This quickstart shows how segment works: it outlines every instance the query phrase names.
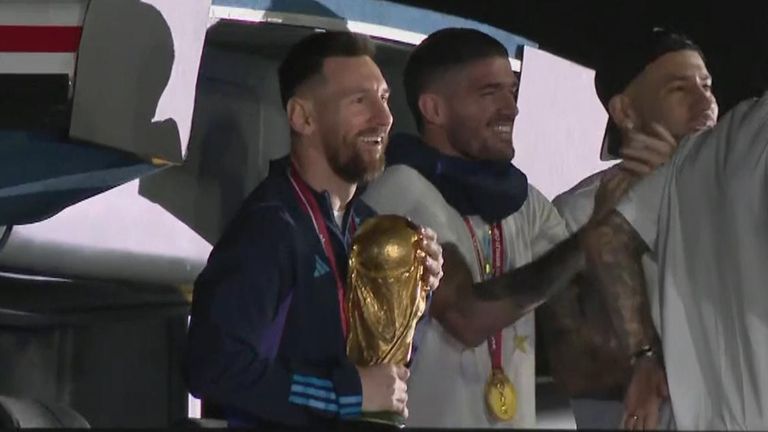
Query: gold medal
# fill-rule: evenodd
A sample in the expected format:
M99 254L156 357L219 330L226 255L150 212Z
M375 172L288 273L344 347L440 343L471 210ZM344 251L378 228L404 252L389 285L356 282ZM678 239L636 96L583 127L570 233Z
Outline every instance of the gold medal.
M510 421L515 417L516 411L516 392L514 386L511 381L501 369L494 369L491 374L486 385L486 404L489 411L494 418L499 421Z

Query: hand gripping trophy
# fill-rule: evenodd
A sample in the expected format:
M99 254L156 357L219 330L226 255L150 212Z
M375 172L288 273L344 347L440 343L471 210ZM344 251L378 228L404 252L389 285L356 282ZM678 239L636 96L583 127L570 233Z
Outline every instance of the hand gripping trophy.
M421 248L423 238L418 227L404 217L393 215L385 215L369 219L360 226L353 240L349 263L348 283L346 297L346 311L348 315L349 329L347 341L347 352L351 361L362 366L367 366L385 363L403 365L410 359L413 337L417 321L424 312L428 291L426 284L422 281L423 265L425 253ZM365 412L362 416L364 420L404 426L404 418L396 413L384 412Z

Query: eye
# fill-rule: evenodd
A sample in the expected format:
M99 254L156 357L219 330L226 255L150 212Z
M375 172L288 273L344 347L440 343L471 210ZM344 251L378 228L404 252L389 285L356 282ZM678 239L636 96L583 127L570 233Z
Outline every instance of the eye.
M382 101L383 102L386 104L388 104L390 95L388 94L384 94L380 97Z
M365 97L364 95L354 96L353 102L356 104L361 104L365 102Z

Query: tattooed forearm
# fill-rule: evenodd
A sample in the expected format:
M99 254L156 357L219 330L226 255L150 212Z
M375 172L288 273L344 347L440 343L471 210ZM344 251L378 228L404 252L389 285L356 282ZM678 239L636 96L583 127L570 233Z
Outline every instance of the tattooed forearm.
M585 251L587 262L587 273L602 293L617 335L629 354L636 352L646 345L652 345L655 341L655 333L647 297L645 279L640 258L647 248L632 227L620 213L613 211L599 223L586 231Z
M585 268L586 261L584 252L587 242L594 242L594 232L603 232L589 225L563 241L535 261L487 281L472 284L468 267L461 257L452 260L451 248L444 244L445 276L433 299L432 313L450 333L467 345L474 346L495 332L513 323L569 286L574 277ZM610 300L606 299L612 322L621 323L625 314L630 321L630 328L634 329L634 318L627 306L618 313ZM620 302L634 301L634 294L628 299L621 293ZM642 269L638 269L640 286L644 287ZM626 340L622 333L626 333L623 327L619 331L619 340ZM629 284L636 283L630 276L624 283ZM629 347L635 347L635 341L631 340ZM631 226L625 233L633 233ZM607 256L618 255L612 251ZM632 336L639 332L632 330Z
M475 295L481 300L495 300L507 298L512 298L520 308L521 316L538 306L566 287L576 274L584 268L585 261L581 246L581 230L557 245L537 260L497 277L475 285Z
M566 391L569 397L619 397L627 381L629 374L629 359L620 345L600 292L584 277L583 272L572 281L573 286L559 293L536 310L536 321L549 363L551 375Z
M454 245L448 244L443 245L444 268L445 274L440 286L434 295L430 313L439 320L446 330L467 346L475 346L497 331L512 324L568 285L571 278L580 270L584 268L584 255L579 245L580 239L578 234L560 243L539 259L532 263L485 282L473 283L469 268Z

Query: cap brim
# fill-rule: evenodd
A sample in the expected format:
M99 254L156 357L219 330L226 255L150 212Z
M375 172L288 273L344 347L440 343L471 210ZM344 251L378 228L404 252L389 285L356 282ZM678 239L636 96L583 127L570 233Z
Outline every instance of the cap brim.
M609 119L607 122L604 134L600 152L600 160L605 161L611 161L621 159L616 155L611 153L611 148L610 144L613 139L617 139L618 130L613 122Z

